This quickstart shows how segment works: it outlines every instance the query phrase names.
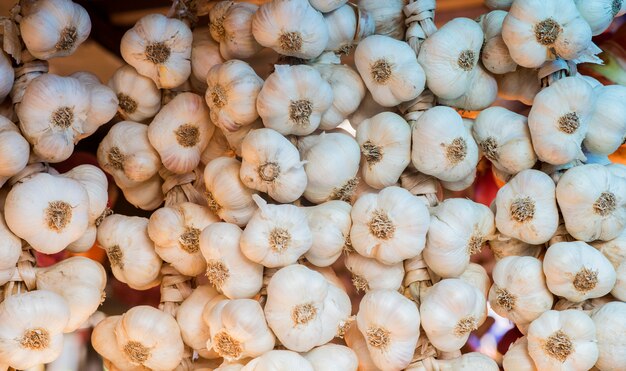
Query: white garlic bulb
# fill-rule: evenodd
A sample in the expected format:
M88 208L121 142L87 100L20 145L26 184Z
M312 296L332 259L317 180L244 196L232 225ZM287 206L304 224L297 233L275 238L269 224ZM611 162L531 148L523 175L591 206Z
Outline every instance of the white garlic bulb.
M3 53L0 53L0 104L7 97L11 90L13 86L15 75L13 68L11 58Z
M430 359L422 363L422 361L418 361L418 367L414 367L411 365L404 370L406 371L427 371L433 369L444 371L469 370L500 371L500 369L497 363L489 356L485 354L477 352L472 352L463 354L455 358L449 359Z
M548 175L537 170L528 169L520 172L499 190L496 197L496 227L503 234L530 244L541 244L547 242L554 234L558 226L559 218L556 202L555 187L554 183Z
M624 339L621 335L626 329L626 303L617 301L608 303L603 306L596 312L591 315L596 328L599 356L595 365L599 370L606 371L618 371L626 362L626 355Z
M561 177L556 189L557 199L568 233L577 239L583 241L601 240L606 241L617 237L626 227L626 178L618 177L605 166L593 164L574 167L568 170Z
M214 298L218 295L217 291L208 285L200 285L194 289L188 297L181 303L176 312L176 318L181 334L182 339L186 345L198 352L203 357L209 356L211 351L206 346L210 336L210 330L208 326L204 321L202 315L205 306Z
M526 105L531 106L536 95L541 89L541 80L538 76L538 69L531 69L518 66L516 71L500 75L495 75L498 85L498 96L503 99L510 100L517 100Z
M10 177L20 172L27 165L30 153L30 145L21 134L17 126L4 116L0 116L0 177Z
M615 298L622 301L626 301L626 229L621 235L612 240L604 242L605 241L600 241L592 242L591 245L600 251L612 264L616 272L616 281L611 293Z
M566 60L578 59L587 49L591 43L591 30L586 21L582 18L573 1L569 0L556 0L549 3L544 3L534 0L520 0L513 3L503 23L502 36L514 61L523 67L534 68L540 67L543 63L556 57L561 57Z
M457 277L465 271L469 265L471 256L480 252L482 248L495 232L494 216L491 210L486 206L467 199L457 198L451 198L444 201L431 211L430 222L425 247L423 251L423 257L429 268L438 275L445 278L452 277Z
M308 262L320 267L329 266L338 259L348 243L351 224L351 216L350 218L351 205L346 202L337 200L333 200L315 206L302 208L306 215L308 220L308 224L312 234L313 240L311 247L306 253L305 256Z
M191 55L191 73L190 80L191 84L198 93L206 91L206 77L209 69L218 64L224 63L225 59L220 55L220 44L212 38L209 28L200 27L193 30L193 37Z
M324 19L328 28L329 38L326 50L331 51L339 55L343 54L348 55L360 39L374 33L375 24L373 19L366 14L361 10L357 9L351 4L347 4L346 0L329 0L333 3L338 3L336 9L324 13Z
M375 32L376 34L388 36L392 38L400 40L404 39L406 27L405 24L405 17L403 10L407 3L403 0L389 0L382 2L378 0L358 0L357 3L358 7L368 14L368 16L374 19L375 25Z
M416 256L423 250L430 217L425 204L418 198L402 188L393 186L382 190L377 194L365 194L358 198L353 207L351 214L353 223L350 233L351 242L355 250L360 254L366 257L374 258L385 264L394 264Z
M514 0L485 0L485 5L491 9L499 9L508 10L511 6Z
M0 285L3 285L8 282L11 278L10 276L6 276L1 272L6 271L13 272L22 253L22 241L10 231L6 224L3 213L0 213L0 245L3 246L0 250Z
M22 17L19 23L20 33L28 52L38 59L47 60L53 58L71 55L87 38L91 30L91 22L87 11L81 6L69 0L45 0L30 4L22 8Z
M222 64L215 65L208 71L206 79L208 87L205 95L205 99L210 111L211 120L219 127L225 130L234 131L252 123L259 117L257 112L256 105L257 96L263 85L263 81L247 63L237 60L230 60Z
M391 112L383 112L361 122L356 131L356 139L360 147L363 158L361 169L365 182L372 187L379 189L396 184L404 171L410 162L411 130L407 122L400 116Z
M327 344L315 348L303 355L306 360L310 362L315 371L357 371L358 365L358 360L354 351L347 346L335 344Z
M63 331L70 317L70 310L65 300L56 293L45 290L36 290L30 292L9 296L0 305L0 359L11 367L18 369L28 369L37 365L53 361L60 355L63 348Z
M592 34L595 36L600 34L606 30L612 22L614 17L618 17L626 13L626 3L621 0L607 0L593 1L575 0L576 7L580 13L581 17L585 19L591 28Z
M275 65L275 70L266 80L258 95L256 106L258 113L266 127L273 129L284 135L309 135L320 125L322 115L330 108L333 101L333 91L330 84L325 80L315 68L304 65ZM306 0L295 0L291 3L301 2Z
M589 316L579 310L567 310L561 311L549 310L530 324L528 331L528 350L538 370L550 369L583 371L592 368L598 358L598 349L595 325Z
M310 0L311 5L320 12L325 13L331 12L341 7L348 2L345 0Z
M260 45L274 49L279 54L306 59L311 59L320 55L326 47L328 42L328 29L321 13L314 9L307 0L276 0L262 5L253 16L252 25L252 33Z
M507 47L502 38L502 24L508 12L501 10L495 10L479 17L479 23L483 29L485 40L485 44L481 52L481 60L486 69L495 74L502 74L515 71L517 69L517 65L511 58Z
M263 266L249 260L242 252L239 245L243 231L233 224L219 222L212 224L205 228L200 235L200 248L206 263L207 269L206 274L210 284L230 299L251 298L259 292L263 283Z
M122 189L124 196L129 203L144 210L153 210L159 207L164 202L164 195L162 191L163 180L157 173L153 177L143 182L136 183Z
M149 219L140 217L131 217L115 214L104 219L98 228L97 240L100 245L106 251L113 273L117 279L133 288L141 290L157 285L161 281L159 276L162 262L160 257L156 254L154 244L150 239L147 232Z
M404 277L405 271L402 261L392 265L383 264L374 259L364 257L356 253L351 253L346 255L345 260L345 265L352 275L352 282L358 292L368 292L371 290L397 290L401 287Z
M438 106L429 109L421 115L413 126L412 137L413 146L411 155L412 163L419 172L433 176L444 181L453 182L464 179L473 172L478 162L478 147L471 134L470 129L465 126L461 117L453 108Z
M137 72L153 80L158 88L168 89L179 86L190 76L191 70L190 56L191 58L192 33L188 26L178 19L168 18L161 14L149 14L140 19L133 27L125 33L121 40L120 49L123 59L137 70Z
M267 287L267 301L265 307L265 315L269 325L281 344L291 350L303 352L328 342L338 333L340 325L349 317L351 309L350 299L343 290L331 284L322 275L299 264L295 264L283 268L274 274Z
M89 220L90 228L95 226L96 221L103 213L107 207L108 197L108 182L106 176L102 170L94 165L86 164L78 165L62 175L63 176L78 181L86 191L89 199ZM93 243L94 239L90 242Z
M512 344L504 355L502 362L503 367L505 371L537 371L534 362L528 352L528 340L526 336L519 338Z
M204 272L206 268L205 261L200 251L200 233L208 226L213 223L218 222L218 218L206 207L189 202L185 202L174 206L160 208L151 214L147 228L148 234L155 245L155 251L163 260L169 263L181 273L188 276L196 276Z
M548 289L542 267L542 262L534 257L526 256L509 256L497 261L492 273L493 284L489 292L489 301L494 311L500 315L509 319L523 330L534 320L546 311L551 309L554 299L552 294Z
M97 76L89 72L76 72L69 76L79 80L88 90L90 102L90 107L83 127L78 139L81 139L91 135L97 130L99 126L109 121L115 116L118 105L118 100L114 91L106 85L102 84Z
M103 357L104 363L110 371L141 371L144 366L137 366L130 362L124 354L123 350L118 347L117 341L115 335L115 329L122 315L116 315L114 316L109 316L98 323L94 328L91 335L91 343L97 353Z
M293 205L286 204L282 205L275 205L269 204L257 195L252 195L258 206L258 210L253 215L242 234L240 243L243 254L252 261L269 268L282 267L294 263L312 247L312 234L308 224L307 216L301 209Z
M158 112L161 107L161 94L154 82L150 79L140 74L130 65L124 65L115 71L107 85L116 93L118 101L118 112L123 119L133 121L140 122L152 118Z
M384 370L400 370L406 367L410 362L419 337L420 315L416 304L396 291L390 290L374 290L367 293L361 301L357 315L357 322L358 328L365 338L370 355L375 365Z
M488 298L488 294L491 286L491 282L490 277L485 269L479 264L470 262L470 263L466 269L458 278L475 287L479 289L483 293L486 298Z
M177 321L170 315L150 306L143 305L132 308L123 314L115 328L115 335L118 345L122 350L124 355L131 364L155 370L171 370L177 367L183 356L184 347Z
M616 151L626 138L626 120L623 119L626 114L626 87L618 85L612 85L610 86L599 86L593 89L596 96L596 104L589 120L589 128L587 133L583 142L584 148L593 153L607 155Z
M27 242L37 251L48 254L57 253L79 238L86 232L89 222L89 195L80 182L66 177L52 175L45 173L39 173L23 180L12 187L5 200L4 211L7 225L13 233Z
M426 77L421 65L417 61L415 53L411 47L405 42L381 35L373 35L366 38L359 43L354 53L356 68L375 101L382 106L389 107L414 99L424 90Z
M422 300L420 307L421 323L431 343L438 349L445 352L450 352L458 350L466 343L471 331L476 329L485 321L487 313L486 300L482 293L475 287L459 279L444 279L433 286Z
M168 170L179 174L189 172L198 166L200 159L200 155L208 143L216 128L208 117L208 110L202 97L192 93L181 93L160 110L148 127L148 137L152 145L159 153L162 163Z
M573 302L581 302L588 299L601 297L609 293L615 284L616 278L616 273L611 263L602 253L585 243L580 241L557 243L549 247L545 255L543 263L543 270L545 274L547 286L551 292Z
M358 359L358 371L380 371L380 369L376 366L371 358L368 347L367 342L365 338L358 329L358 326L351 324L345 332L344 339L346 343L356 354Z
M472 128L472 132L477 143L483 154L500 170L513 175L523 170L532 168L537 160L533 147L526 117L501 107L490 107L480 112Z
M249 58L253 56L263 48L255 39L252 32L252 20L259 7L251 3L237 3L230 1L223 1L215 6L209 13L210 19L209 27L213 37L219 44L220 53L225 60L241 58Z
M297 149L290 141L274 130L264 128L251 131L243 140L241 153L242 161L240 176L244 185L252 189L267 193L276 201L286 203L296 201L303 193L307 184L307 177Z
M297 145L304 163L304 167L307 177L307 183L303 196L313 203L320 203L330 200L350 201L353 195L358 181L356 177L359 167L360 155L359 146L352 136L339 132L325 133L318 135L311 135L299 141Z
M241 369L241 371L264 371L268 370L277 371L291 371L295 370L304 371L315 371L312 365L301 355L295 352L287 350L272 350L259 357L252 360Z

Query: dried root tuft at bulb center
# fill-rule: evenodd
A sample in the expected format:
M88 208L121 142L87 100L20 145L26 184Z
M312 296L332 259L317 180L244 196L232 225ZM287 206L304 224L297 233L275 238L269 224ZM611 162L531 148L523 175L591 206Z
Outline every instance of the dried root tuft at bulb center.
M183 124L176 129L174 133L175 133L177 141L181 146L187 148L195 146L199 142L200 138L200 134L199 129L195 125L189 124Z
M567 134L573 134L580 126L580 118L576 112L571 112L561 116L558 120L558 126L559 130Z
M201 231L200 229L192 227L186 227L185 232L181 234L178 241L181 248L186 252L191 254L195 253L199 251L199 238Z
M464 138L459 137L452 140L450 144L446 146L446 157L448 161L451 165L456 165L465 159L467 152L467 144Z
M294 122L297 126L304 127L308 126L310 122L310 117L312 113L313 109L313 105L310 101L305 99L300 99L302 100L291 101L289 107L289 116L290 120Z
M317 314L317 309L313 303L304 303L306 304L301 304L294 307L292 311L292 317L293 323L297 325L306 324L315 318Z
M465 50L460 53L460 54L458 58L457 63L460 68L465 71L471 71L473 68L476 61L476 56L474 51L470 50Z
M213 346L218 354L222 357L229 359L237 359L242 355L243 349L241 342L229 335L226 331L222 330L216 334L213 340Z
M548 18L540 22L535 25L534 30L536 40L542 45L546 46L554 44L558 37L562 31L561 25L552 18Z
M171 49L163 42L153 42L155 43L148 44L145 49L145 55L147 59L151 62L155 64L162 64L166 62L169 58L171 53Z
M510 210L511 218L516 221L522 223L533 219L535 212L535 204L533 200L529 197L524 197L522 198L518 198L513 201L510 206Z
M54 47L58 50L68 51L73 48L78 38L78 34L76 28L72 26L68 26L61 31L59 39Z
M49 202L48 206L45 211L45 216L48 228L56 232L62 232L65 227L70 223L72 216L72 206L64 201L53 201Z
M223 262L219 260L207 260L207 266L206 275L209 282L212 285L217 289L220 290L223 285L229 277L229 270Z
M495 291L496 295L496 301L498 305L507 311L512 311L515 307L515 297L507 290L503 288L497 287Z
M299 52L302 48L303 44L303 40L302 36L300 32L283 32L279 37L278 42L282 50L289 52Z
M369 227L370 231L376 238L386 240L391 239L394 235L396 228L388 216L383 210L377 209L372 213L372 217L369 223Z
M65 129L69 128L72 124L74 119L74 113L71 107L64 106L59 108L53 112L51 117L51 121L54 126L58 128Z
M41 328L28 329L30 330L25 331L20 341L20 345L24 348L32 350L43 350L47 348L50 344L50 336L49 332L45 329Z
M574 351L574 346L568 335L563 332L562 330L558 330L549 337L545 341L543 348L547 355L562 362L564 362Z
M603 192L593 204L593 208L595 213L601 216L607 216L611 214L615 210L617 203L616 197L613 193L609 192Z
M291 241L291 235L288 230L283 228L278 227L271 230L269 234L269 245L272 251L277 253L281 253L288 249L290 245Z
M118 105L122 111L128 114L132 114L133 113L137 110L138 104L136 101L129 96L123 93L118 93L117 95L118 101Z
M378 59L371 67L371 76L374 81L379 84L384 84L391 78L392 72L391 64L384 59Z
M141 343L137 341L129 341L124 345L123 350L126 355L132 363L139 364L141 365L149 359L150 353L149 349Z
M390 332L386 329L381 327L375 326L370 326L366 332L366 338L369 345L375 348L385 349L389 346L390 340Z
M375 164L381 161L383 157L383 151L382 147L375 144L368 140L361 146L361 150L367 162L370 166Z
M478 328L477 320L472 316L468 316L463 318L455 325L454 332L455 336L461 337L465 335Z

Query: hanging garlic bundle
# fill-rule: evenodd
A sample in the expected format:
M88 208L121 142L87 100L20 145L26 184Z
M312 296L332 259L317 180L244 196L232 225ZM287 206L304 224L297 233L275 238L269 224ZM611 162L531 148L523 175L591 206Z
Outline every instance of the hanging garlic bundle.
M257 5L249 3L236 3L232 1L221 1L213 7L209 13L210 20L209 29L214 40L219 43L219 49L222 56L225 60L241 58L248 58L253 56L263 48L255 39L252 33L252 20L259 7Z
M507 14L507 11L495 10L479 17L479 23L484 31L485 43L481 52L481 60L486 69L495 74L502 74L515 71L517 69L517 65L511 58L507 47L502 38L502 24Z
M314 206L302 208L307 217L308 223L312 236L312 244L309 250L305 254L307 261L319 267L323 267L332 265L348 247L350 243L350 238L351 216L350 218L351 206L346 202L337 200L333 200Z
M618 85L604 86L602 85L594 88L594 92L596 96L595 106L589 119L589 127L583 142L584 148L590 152L604 155L608 155L616 151L626 139L626 105L626 87Z
M368 292L371 290L399 290L402 284L405 272L402 262L391 265L384 264L379 262L375 259L363 257L357 253L349 253L345 258L345 265L352 275L352 282L357 292Z
M154 117L161 107L161 94L154 82L150 79L140 74L130 65L124 65L115 72L107 84L117 96L118 102L118 112L123 119L137 122L141 122Z

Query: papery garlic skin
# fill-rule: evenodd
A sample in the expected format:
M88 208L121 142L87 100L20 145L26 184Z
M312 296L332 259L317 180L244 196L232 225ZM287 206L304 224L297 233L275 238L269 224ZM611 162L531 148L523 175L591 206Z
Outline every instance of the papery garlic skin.
M530 169L521 171L498 191L496 198L496 227L502 233L530 244L539 244L547 242L554 234L558 225L559 217L556 202L554 181L547 175L537 170Z
M109 316L98 323L94 328L91 335L91 343L97 353L103 357L105 366L108 362L107 368L112 371L116 370L141 371L144 366L137 366L131 363L126 357L118 345L115 336L115 328L122 316L120 315L116 315L114 316Z
M430 216L424 203L404 189L394 186L385 188L377 194L365 194L358 198L353 207L351 214L353 223L350 233L351 242L355 250L360 254L366 257L374 258L385 264L394 264L406 259L417 256L423 249Z
M380 35L372 35L359 42L354 55L356 67L360 75L375 101L382 106L389 107L414 99L424 90L426 79L422 66L418 63L415 53L407 43L393 39L389 37Z
M360 147L363 158L361 169L365 182L372 187L379 189L389 186L395 185L410 162L411 130L407 122L400 116L391 112L384 112L363 121L356 130L356 139Z
M171 370L177 367L183 358L184 346L178 325L175 319L170 315L152 307L141 305L132 308L123 314L115 328L115 334L118 345L129 362L135 365L155 370Z
M205 96L205 100L210 110L211 120L219 127L225 130L234 131L255 121L258 117L256 106L256 99L263 85L263 81L247 63L239 60L230 60L225 63L213 66L208 72L206 79L208 87Z
M438 349L445 352L450 352L458 350L466 343L471 331L476 329L485 321L487 313L486 300L482 293L475 287L459 279L444 279L433 286L423 299L420 306L421 322L430 342Z
M89 221L89 197L84 187L76 180L44 173L38 173L13 186L6 199L4 209L6 222L11 231L27 242L37 251L48 254L57 253L82 236L87 229Z
M277 0L262 5L253 16L252 25L252 33L259 44L273 49L280 54L305 59L311 59L320 55L328 43L328 29L321 13L316 10L305 0Z
M201 154L201 164L206 165L215 159L222 157L226 157L233 158L237 155L227 140L225 134L224 136L225 131L218 128L214 133L206 147ZM243 131L248 127L244 127Z
M610 25L614 17L618 17L626 13L626 4L621 0L609 0L591 1L575 0L576 6L582 18L584 18L591 28L592 34L594 36L598 35L605 31Z
M538 258L544 250L542 245L533 245L507 236L500 233L496 233L495 237L489 241L489 246L495 258L496 262L508 256L530 256Z
M528 340L526 336L519 338L512 344L504 355L502 364L505 371L535 371L537 370L533 361L528 352Z
M583 142L584 147L589 151L593 153L607 155L616 151L626 139L626 121L623 116L626 116L626 87L618 85L613 86L600 86L593 89L597 96L595 106L589 120L589 128L587 133Z
M371 290L397 290L401 287L404 277L405 271L402 262L391 265L384 264L379 262L375 259L367 258L362 256L357 253L348 253L345 258L345 266L352 275L352 282L358 292L368 292Z
M243 184L252 189L267 193L278 202L286 203L296 201L303 193L307 184L307 177L303 167L304 163L300 161L300 155L296 147L278 132L267 128L253 130L245 138L242 144L242 163L240 171L240 176Z
M251 298L259 292L263 283L263 266L248 259L242 252L239 245L243 231L233 224L219 222L204 228L200 236L200 248L203 256L206 261L207 269L206 274L211 285L230 299Z
M587 23L581 16L573 1L565 0L554 1L547 4L537 0L521 0L513 3L503 23L502 36L514 61L523 67L532 68L540 67L545 61L560 57L566 60L570 60L578 58L584 53L591 43L591 29Z
M295 352L287 350L272 350L252 360L241 369L241 371L263 371L267 370L278 371L290 371L294 370L307 371L315 371L312 365L302 356Z
M444 201L431 211L430 223L423 255L425 261L429 268L442 278L457 277L463 273L469 265L471 256L480 252L482 248L495 232L494 215L488 207L466 199L452 198Z
M149 14L140 19L133 28L127 31L122 38L120 48L121 54L125 61L136 69L138 73L148 77L154 81L158 88L167 89L179 86L188 78L191 72L191 65L190 61L192 40L192 32L182 21L159 14Z
M3 116L0 116L0 176L5 177L10 177L18 173L27 165L30 153L30 145L21 134L17 126L7 118Z
M63 331L70 317L70 310L65 300L57 294L46 290L37 290L10 296L0 303L0 359L11 367L18 369L27 369L43 363L48 363L54 360L60 355L63 348Z
M202 314L204 307L211 300L218 295L217 291L209 285L200 285L194 289L190 295L181 303L176 312L176 318L181 334L182 339L185 344L198 352L202 356L206 356L210 354L206 347L206 343L210 336L210 330L207 324L202 320Z
M389 0L382 2L378 0L357 0L357 5L372 18L374 19L375 25L375 34L384 35L395 39L404 40L406 27L404 22L405 18L403 11L406 4L405 0Z
M327 343L338 333L340 325L349 317L351 309L350 299L343 290L331 284L322 275L299 264L295 264L283 268L274 274L267 287L267 301L265 307L265 314L268 324L280 342L289 349L302 352L308 351L314 347Z
M608 294L614 286L616 279L615 271L611 263L602 253L585 243L580 241L556 243L548 248L543 261L543 268L546 278L546 283L550 291L573 302L580 302L592 298L597 298Z
M624 339L622 335L626 329L626 303L622 302L610 302L601 307L599 310L591 315L596 328L597 342L599 352L599 356L595 366L602 371L617 371L621 369L626 362L626 356Z
M557 201L561 210L567 231L578 240L585 241L601 240L606 241L617 237L626 227L626 178L617 177L605 166L594 164L589 164L575 167L566 171L559 181L556 188Z
M538 370L550 369L561 370L589 370L596 362L599 353L598 349L595 325L589 316L578 310L568 310L560 311L550 310L541 315L538 319L532 322L528 330L528 350Z
M332 200L316 206L302 208L307 217L313 240L311 247L305 254L307 261L317 266L323 267L332 265L338 259L348 243L351 224L351 216L350 218L351 205L346 202L337 200Z
M266 80L257 97L256 108L265 126L275 130L284 135L309 135L320 125L322 115L330 108L333 101L333 91L330 84L322 78L319 72L312 67L304 65L276 65L275 70ZM292 3L298 2L306 0L296 0Z
M152 80L140 74L130 65L125 65L116 70L107 85L116 93L118 100L118 112L123 119L133 121L140 122L154 117L161 107L161 95L159 90Z
M328 344L317 347L303 355L306 360L310 362L315 371L320 371L324 370L333 371L357 371L358 365L358 360L355 352L346 346L335 344Z
M19 22L21 36L30 54L39 59L47 60L53 58L71 55L87 38L91 30L91 22L87 11L81 6L69 0L45 0L29 5L28 12Z

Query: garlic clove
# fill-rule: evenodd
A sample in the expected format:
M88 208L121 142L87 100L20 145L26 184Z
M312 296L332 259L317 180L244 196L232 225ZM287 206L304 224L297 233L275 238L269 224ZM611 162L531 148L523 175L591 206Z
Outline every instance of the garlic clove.
M64 176L73 179L82 184L88 195L89 199L89 220L90 224L94 224L96 220L100 217L105 210L108 200L108 182L106 176L102 170L94 165L84 164L75 167L62 175Z
M307 217L309 226L313 237L313 242L311 247L305 254L307 261L318 266L323 267L332 265L339 257L349 243L349 235L351 223L350 213L351 207L347 202L336 200L332 200L316 206L302 208Z
M205 285L200 285L192 291L192 293L179 305L176 315L176 319L180 329L182 338L185 344L206 357L210 351L206 349L207 340L211 337L209 328L202 319L202 313L205 305L218 294L211 286Z
M345 258L345 265L352 275L352 282L357 291L368 292L371 290L399 290L403 282L405 271L402 262L391 265L382 264L375 259L366 258L356 253L348 253Z
M356 355L353 350L346 346L335 344L328 344L317 347L303 355L306 360L310 362L315 371L321 371L325 370L332 371L357 371L358 365L358 360Z
M520 337L508 349L503 358L503 366L505 371L537 371L533 360L528 353L528 341L527 337Z
M241 371L263 371L267 370L278 371L289 371L293 370L310 371L314 371L313 366L302 356L295 352L287 350L272 350L259 357L252 360L241 369Z
M626 122L622 119L626 113L626 87L617 85L613 86L604 86L594 87L594 93L597 93L596 105L589 120L589 129L583 142L584 148L593 153L607 155L616 151L626 139Z
M0 102L2 102L9 94L13 86L15 75L12 65L11 59L4 53L0 53Z
M621 335L626 329L626 303L616 301L608 303L600 308L597 312L593 313L591 317L595 325L598 344L599 356L595 365L599 370L616 371L626 363L626 356L624 340Z

